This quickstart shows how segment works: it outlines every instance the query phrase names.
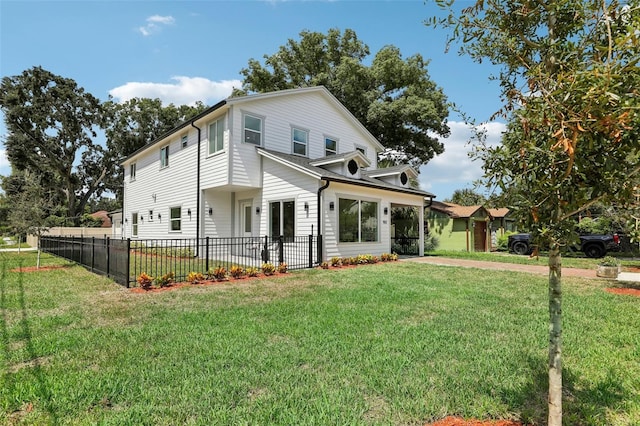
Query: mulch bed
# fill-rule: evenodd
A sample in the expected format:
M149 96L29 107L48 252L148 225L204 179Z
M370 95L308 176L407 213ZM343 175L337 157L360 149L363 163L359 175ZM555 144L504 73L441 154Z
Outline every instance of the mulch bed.
M628 295L638 297L640 297L640 289L632 288L607 288L606 291L610 293L621 295Z

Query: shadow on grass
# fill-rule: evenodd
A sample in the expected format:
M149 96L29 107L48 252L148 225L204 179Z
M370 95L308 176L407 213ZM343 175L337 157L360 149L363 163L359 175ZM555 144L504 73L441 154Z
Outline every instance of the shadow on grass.
M607 414L619 410L626 397L624 389L620 384L622 380L615 372L610 369L602 380L596 384L585 383L569 368L565 366L563 370L563 422L572 425L592 425L601 424L603 419L607 419ZM520 412L521 421L525 424L543 425L547 423L548 409L548 372L546 359L529 357L527 361L527 370L531 373L529 385L520 392L511 388L502 390L501 395L504 401L512 407L514 411Z
M18 331L14 334L18 340L23 342L30 363L28 368L36 381L35 393L49 415L50 424L58 424L58 420L52 404L52 396L40 360L33 345L24 287L24 273L19 273L17 279L17 297L20 316L18 323ZM6 262L3 262L0 274L0 336L3 349L5 362L8 366L10 358L11 338L8 325L8 318L10 313L7 282L6 273ZM17 395L13 395L15 391L15 380L16 372L12 373L9 368L5 368L3 379L5 387L6 396L11 398L15 401ZM23 267L23 261L19 260L19 267ZM32 404L37 401L27 401ZM16 411L20 408L14 407Z

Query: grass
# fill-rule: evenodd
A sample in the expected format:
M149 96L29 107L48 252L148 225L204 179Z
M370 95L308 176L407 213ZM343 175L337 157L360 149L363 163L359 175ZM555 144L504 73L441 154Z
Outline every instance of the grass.
M284 425L349 424L420 424L449 415L482 418L515 418L543 425L546 411L547 291L546 278L515 273L449 268L406 262L383 263L339 270L306 270L275 278L206 286L192 286L161 293L135 294L80 267L28 273L10 272L14 267L35 265L35 253L0 253L0 408L0 424L205 424L280 424ZM637 298L608 294L603 281L564 278L564 305L565 425L631 425L640 424L640 305ZM44 255L44 264L57 264L57 259Z
M525 255L519 255L503 252L472 252L444 250L436 250L424 254L427 256L436 256L475 260L510 263L515 264L525 264L548 265L548 256L543 251L538 258L531 258ZM595 269L601 259L595 259L580 257L573 254L570 253L562 255L562 266L570 268ZM633 267L640 268L640 259L636 258L627 258L619 257L622 267ZM610 253L610 255L615 255L615 253Z

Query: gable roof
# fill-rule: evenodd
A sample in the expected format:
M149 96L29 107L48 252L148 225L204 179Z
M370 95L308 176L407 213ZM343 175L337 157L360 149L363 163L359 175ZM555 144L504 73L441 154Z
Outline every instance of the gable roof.
M493 218L503 218L507 216L510 212L510 209L506 208L489 208L491 209L487 209L487 210Z
M308 158L297 155L283 153L266 149L261 147L256 147L258 154L277 162L285 166L292 168L317 179L344 183L410 194L424 196L422 197L435 198L434 194L424 191L411 188L403 188L369 176L365 173L361 173L361 178L352 178L342 175L312 164L317 162L318 159L312 160Z
M369 141L378 151L382 151L384 147L366 128L325 86L314 86L308 87L280 90L272 92L251 94L245 96L229 97L208 108L199 114L185 121L132 153L121 162L122 165L142 152L168 138L212 113L226 106L230 106L254 101L280 97L296 95L304 93L312 93L316 92L321 94L338 109L343 112L349 121L361 131Z

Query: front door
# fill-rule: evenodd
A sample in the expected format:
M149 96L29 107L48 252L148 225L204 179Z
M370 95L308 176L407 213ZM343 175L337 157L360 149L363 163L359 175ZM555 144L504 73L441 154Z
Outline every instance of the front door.
M474 221L474 251L478 252L482 252L486 251L486 222L482 221Z
M251 201L240 202L240 227L241 225L240 235L244 237L252 237L252 205Z

